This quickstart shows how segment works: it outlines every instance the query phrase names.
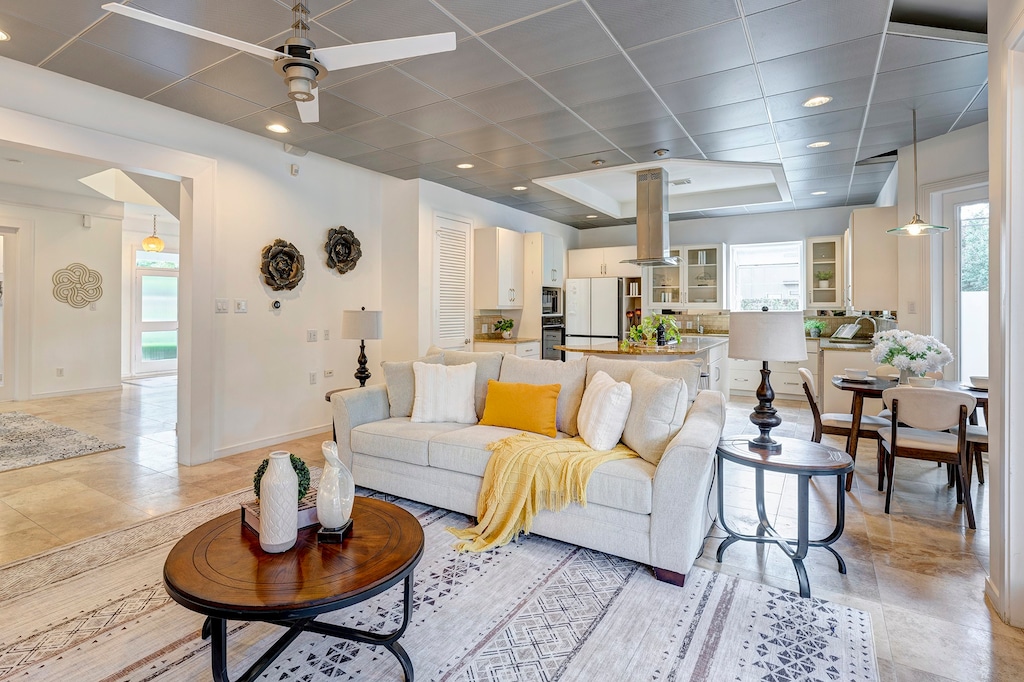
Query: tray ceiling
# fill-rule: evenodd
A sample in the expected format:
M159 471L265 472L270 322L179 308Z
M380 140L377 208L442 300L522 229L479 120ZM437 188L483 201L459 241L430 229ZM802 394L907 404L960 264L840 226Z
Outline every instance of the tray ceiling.
M889 17L889 0L744 0L735 3L718 0L518 0L306 0L312 15L310 36L320 47L454 30L460 43L454 52L331 73L320 85L321 122L303 125L272 66L254 57L102 11L103 0L11 0L0 5L0 28L13 38L0 44L0 54L399 178L423 178L581 228L633 222L607 213L591 220L595 210L534 183L534 179L592 169L595 158L606 168L653 161L658 148L679 159L780 164L792 195L788 202L674 213L673 218L873 203L893 163L860 165L856 162L911 144L911 110L917 108L920 140L987 120L987 55L984 34L984 1L896 1ZM138 0L125 4L273 48L289 35L291 2L268 0ZM809 109L801 104L817 94L834 98L827 105ZM269 122L282 122L291 132L280 136L264 129Z

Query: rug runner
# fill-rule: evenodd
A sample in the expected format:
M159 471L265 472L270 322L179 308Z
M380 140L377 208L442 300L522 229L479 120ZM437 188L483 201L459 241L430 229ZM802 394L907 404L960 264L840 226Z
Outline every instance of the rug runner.
M533 535L488 553L455 553L447 526L467 526L470 520L461 514L360 490L393 501L414 514L423 526L427 546L415 573L414 616L402 640L420 680L457 681L500 680L874 680L878 678L868 613L694 567L683 589L655 581L646 565ZM123 530L88 539L0 568L0 680L178 681L210 679L209 644L198 637L203 617L170 601L161 583L163 561L176 540L203 521L236 508L252 491L240 491ZM391 654L380 648L303 633L260 680L401 680L401 669ZM401 621L401 585L381 595L322 619L351 627L389 631ZM246 669L282 631L265 623L229 622L229 668L233 678Z
M29 414L18 412L0 413L0 472L91 454L123 448L124 445L106 442L96 437L65 426L59 425Z

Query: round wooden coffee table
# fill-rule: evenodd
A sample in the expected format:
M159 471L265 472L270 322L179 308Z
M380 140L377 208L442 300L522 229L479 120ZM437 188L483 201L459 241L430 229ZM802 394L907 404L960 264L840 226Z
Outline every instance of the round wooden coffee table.
M412 663L398 640L406 630L412 611L413 570L423 554L424 537L421 525L411 514L393 504L377 499L357 497L352 511L353 529L342 544L317 544L316 526L300 530L295 548L281 554L263 553L257 535L241 524L239 512L232 512L205 523L181 539L170 552L164 566L164 583L171 598L187 608L207 616L201 636L211 638L212 671L215 682L228 682L226 620L267 621L289 629L238 681L255 680L303 630L387 648L400 662L407 681L414 680ZM350 606L378 594L404 580L404 614L402 624L391 633L368 632L315 621L316 616Z
M800 597L810 597L810 586L803 561L810 547L823 547L836 557L840 573L846 574L846 563L831 545L841 536L844 528L845 512L844 475L854 469L853 459L845 452L822 444L790 438L775 438L783 446L777 450L768 450L752 446L748 437L721 438L717 449L718 483L718 522L729 536L718 546L717 561L721 563L725 550L732 544L740 540L761 543L777 544L791 561L797 574ZM725 519L724 506L724 464L726 460L755 469L755 500L759 523L754 536L739 533L731 529ZM797 538L791 539L781 536L773 527L767 517L764 496L764 471L798 475L797 526ZM827 537L817 540L809 540L809 479L814 476L835 476L837 484L837 515L835 528Z

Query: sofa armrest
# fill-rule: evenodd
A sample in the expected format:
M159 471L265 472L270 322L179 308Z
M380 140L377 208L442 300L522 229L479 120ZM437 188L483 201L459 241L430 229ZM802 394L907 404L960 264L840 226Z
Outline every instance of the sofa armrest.
M390 418L390 408L386 386L381 384L361 388L336 392L331 395L333 418L337 441L339 457L351 471L352 467L351 429L362 424Z
M720 391L704 390L699 393L688 412L682 427L669 444L656 470L653 486L651 529L651 562L654 567L684 574L688 572L700 551L713 519L708 510L708 505L715 502L710 499L716 466L716 450L725 422L725 398Z

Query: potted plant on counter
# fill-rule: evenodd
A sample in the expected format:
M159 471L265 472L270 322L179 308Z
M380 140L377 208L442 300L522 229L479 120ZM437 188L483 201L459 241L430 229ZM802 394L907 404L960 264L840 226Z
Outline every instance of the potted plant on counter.
M834 272L831 270L824 269L816 271L816 276L818 280L818 288L828 288L834 276Z
M827 325L823 320L815 319L807 319L804 324L806 330L808 331L811 338L818 338L825 329Z
M679 323L675 316L656 314L642 318L640 323L631 327L628 334L628 342L634 345L664 345L671 341L679 342L682 338L679 328ZM660 330L660 337L665 342L659 343L659 328Z
M512 335L512 330L514 326L514 320L509 318L499 318L499 320L495 323L494 328L496 331L501 332L502 337L506 339L510 339Z

